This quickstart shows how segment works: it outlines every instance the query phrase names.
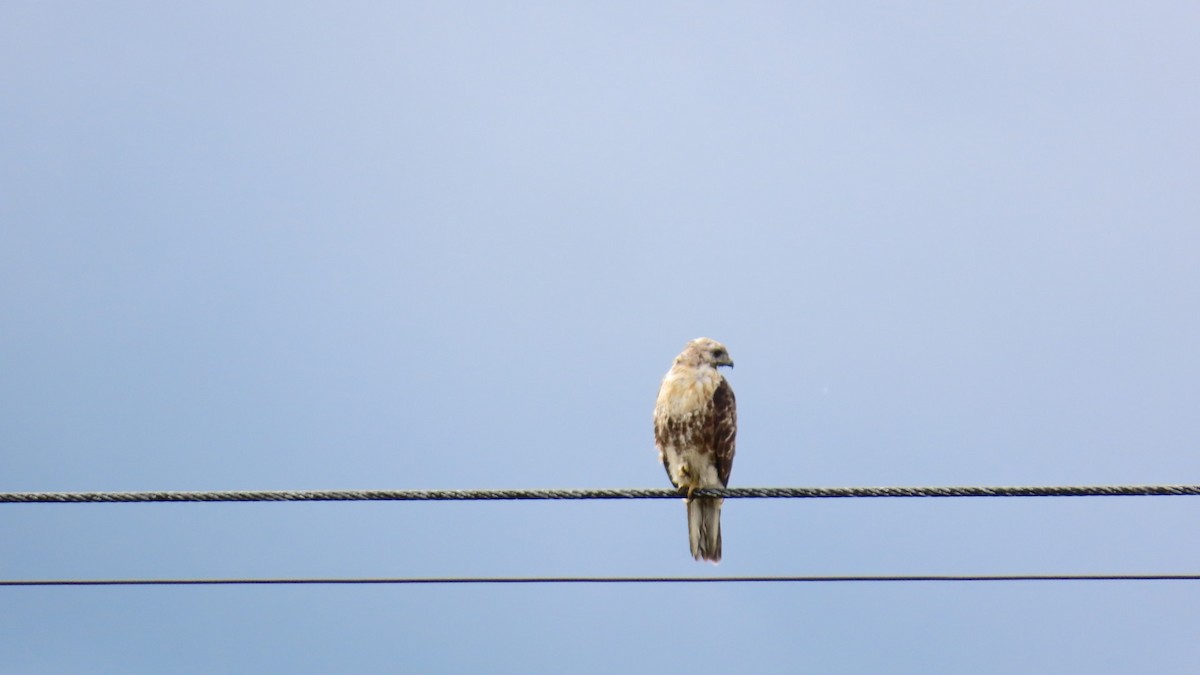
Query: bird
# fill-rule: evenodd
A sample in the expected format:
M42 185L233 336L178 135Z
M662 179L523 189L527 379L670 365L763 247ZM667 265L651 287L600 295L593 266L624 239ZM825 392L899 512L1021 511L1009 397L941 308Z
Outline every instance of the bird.
M727 487L735 452L737 426L736 401L732 388L717 368L723 366L733 367L734 363L726 347L715 340L702 337L688 342L662 380L654 412L655 443L662 463L673 485L686 493L689 541L692 557L698 561L720 562L722 554L720 514L724 499L717 497L695 497L695 489Z

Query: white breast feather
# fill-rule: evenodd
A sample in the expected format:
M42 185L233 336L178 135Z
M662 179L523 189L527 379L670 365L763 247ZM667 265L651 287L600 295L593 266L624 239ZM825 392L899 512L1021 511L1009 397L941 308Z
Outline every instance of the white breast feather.
M671 369L665 377L661 386L656 405L656 416L682 417L701 408L710 402L716 389L720 384L721 376L713 366L685 367L676 366Z
M715 391L720 384L722 378L715 368L709 365L693 366L676 366L668 372L663 381L656 404L655 419L665 424L667 418L671 418L687 427L687 418L700 412L711 402ZM697 445L685 436L659 449L661 454L675 483L682 487L721 487L713 457L702 455L697 451ZM689 467L685 473L683 467Z

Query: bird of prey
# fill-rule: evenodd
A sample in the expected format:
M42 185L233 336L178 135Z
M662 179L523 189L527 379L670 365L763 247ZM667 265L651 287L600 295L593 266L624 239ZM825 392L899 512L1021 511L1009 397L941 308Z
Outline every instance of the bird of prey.
M716 369L720 366L734 367L726 346L703 336L688 343L662 381L654 413L655 441L662 462L673 485L687 492L686 502L691 553L696 560L720 562L722 545L720 525L721 498L692 496L696 488L719 488L727 486L735 452L736 422L736 401L730 385Z

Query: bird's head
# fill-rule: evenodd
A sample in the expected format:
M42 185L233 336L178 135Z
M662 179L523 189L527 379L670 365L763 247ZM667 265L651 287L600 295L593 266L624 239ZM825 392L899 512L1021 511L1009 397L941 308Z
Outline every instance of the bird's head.
M702 337L690 341L676 361L681 362L691 362L697 365L708 365L712 367L728 366L732 368L734 364L726 347L718 341Z

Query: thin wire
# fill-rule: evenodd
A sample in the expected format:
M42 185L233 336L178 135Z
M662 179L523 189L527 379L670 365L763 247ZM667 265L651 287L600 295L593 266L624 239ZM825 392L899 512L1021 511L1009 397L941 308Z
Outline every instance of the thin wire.
M1200 574L1027 574L1023 575L901 575L775 576L685 577L442 577L392 578L220 578L45 580L0 580L0 586L18 587L75 586L168 586L191 585L377 585L524 584L614 584L679 583L776 583L953 582L1129 581L1200 581Z
M299 490L234 491L78 492L0 492L0 503L128 503L151 502L287 502L310 501L452 501L475 500L603 500L626 499L678 499L682 493L673 489L546 489L452 490ZM1200 485L1111 485L1105 486L946 487L805 487L700 489L693 493L697 496L717 496L731 499L744 498L864 498L945 497L1082 497L1105 496L1200 496Z

